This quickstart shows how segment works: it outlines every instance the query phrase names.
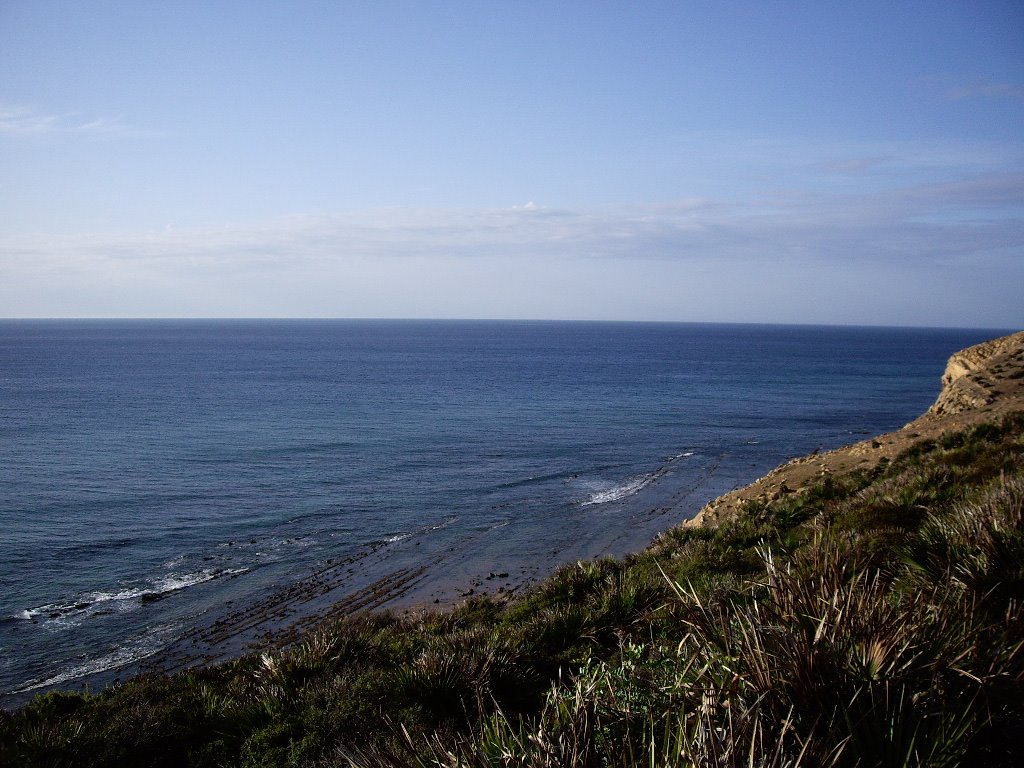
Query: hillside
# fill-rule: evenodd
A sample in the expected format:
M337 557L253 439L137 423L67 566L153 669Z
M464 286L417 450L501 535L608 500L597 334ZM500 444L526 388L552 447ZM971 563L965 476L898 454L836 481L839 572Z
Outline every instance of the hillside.
M503 604L483 595L447 611L398 616L371 612L342 620L284 648L173 676L143 676L95 695L51 693L0 719L0 765L193 766L607 765L738 766L1016 766L1024 759L1024 336L1018 333L953 355L936 406L903 429L840 450L797 460L706 507L697 523L667 530L645 551L621 560L605 559L568 565L531 591Z
M798 458L776 469L748 486L724 495L705 506L687 525L712 525L735 514L744 504L776 499L783 495L804 492L829 476L840 476L857 470L875 466L881 461L889 461L917 442L938 439L945 433L962 430L982 423L997 421L1010 413L1024 410L1024 331L971 347L951 355L942 378L942 389L936 401L929 410L901 429L828 452Z

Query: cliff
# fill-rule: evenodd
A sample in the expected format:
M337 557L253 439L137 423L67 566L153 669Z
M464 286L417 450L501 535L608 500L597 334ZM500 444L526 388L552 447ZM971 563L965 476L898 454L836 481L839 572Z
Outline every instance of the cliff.
M989 341L966 349L951 356L942 379L943 388L937 400L928 413L933 416L953 415L969 411L983 411L998 402L1003 403L1021 395L1021 388L1024 375L1024 332Z
M706 505L695 517L684 524L690 526L713 525L733 515L748 501L773 501L784 495L804 492L828 477L877 466L882 460L890 460L916 442L931 439L984 422L997 420L1007 413L1024 410L1024 331L968 347L951 356L941 380L942 388L937 400L928 411L899 430L828 452L795 459L779 467L753 483L724 495Z

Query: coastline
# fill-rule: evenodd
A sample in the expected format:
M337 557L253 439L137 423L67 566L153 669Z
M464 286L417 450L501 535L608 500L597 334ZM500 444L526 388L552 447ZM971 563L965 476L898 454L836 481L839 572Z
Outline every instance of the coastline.
M528 564L495 563L491 570L481 571L438 555L424 563L411 556L419 543L413 535L388 551L389 572L353 588L353 568L371 565L376 551L333 564L241 611L219 618L206 627L199 628L140 667L143 671L170 672L221 662L254 650L252 640L273 648L286 648L300 641L306 633L340 619L366 611L382 610L410 617L430 612L453 610L473 598L485 596L501 604L529 590L566 564L605 556L622 557L658 546L658 538L675 527L714 527L751 501L775 500L785 495L804 493L830 476L837 478L854 471L873 468L892 459L913 444L995 419L1024 408L1024 335L1024 330L961 350L950 357L941 379L943 386L934 404L924 413L900 429L824 452L809 454L779 465L749 484L714 496L703 503L695 502L704 484L675 490L668 503L650 506L640 516L657 523L653 534L623 530L618 547L588 551L584 540L573 549L556 549ZM653 474L667 474L671 459ZM305 606L305 615L295 619L300 606ZM405 562L401 557L402 549L411 557ZM258 635L246 632L258 627Z
M907 755L919 744L938 744L954 762L999 767L1019 764L1021 726L1024 722L1020 560L1024 474L1024 333L966 350L950 358L941 393L929 412L902 429L838 450L789 462L767 476L778 479L824 457L837 471L844 459L852 471L803 487L778 486L768 503L739 504L736 518L667 528L651 545L626 557L572 562L508 602L474 594L448 609L406 614L340 605L343 616L224 663L198 666L184 674L139 676L90 696L70 692L38 697L18 712L0 713L0 755L20 764L80 763L84 765L241 764L279 765L472 763L494 753L538 757L537 764L578 764L583 750L605 763L645 753L702 765L715 758L691 749L706 743L735 755L811 756L815 765L850 748L843 765L877 762L879 755ZM663 727L678 728L681 742L658 743ZM909 446L888 461L878 451L895 449L905 439ZM756 727L736 728L738 718Z
M938 439L944 434L998 419L1011 412L1024 409L1024 330L970 347L951 355L942 378L942 389L934 404L924 413L900 429L879 435L827 452L810 454L785 463L748 485L725 494L706 505L694 516L682 524L691 527L713 526L735 515L745 503L775 500L785 495L803 493L830 477L836 477L860 469L867 469L891 460L915 443Z
M422 553L425 537L415 534L374 546L361 554L333 562L242 607L230 606L171 645L139 661L73 680L95 690L144 672L171 672L217 664L265 648L286 648L301 640L306 633L339 619L365 611L382 610L407 616L455 608L484 594L499 602L528 590L563 565L608 554L620 557L657 546L658 535L680 525L713 525L747 501L802 492L828 476L876 466L914 442L939 436L943 432L998 418L1004 412L1024 408L1021 387L1024 364L1024 332L964 349L950 357L939 398L931 409L904 428L824 453L807 455L777 467L745 487L722 494L711 492L714 466L690 488L669 482L661 486L670 493L660 499L645 495L659 489L654 482L638 496L649 501L631 518L619 520L614 546L588 541L585 534L572 539L571 546L550 549L528 564L512 566L514 556L500 562L464 561L471 551ZM9 707L55 687L67 687L57 683L12 696ZM675 457L652 474L670 474ZM480 537L501 534L501 530L481 532Z
M615 525L602 525L591 531L575 530L564 540L525 559L509 553L496 560L490 552L489 537L502 535L502 526L496 526L438 551L431 549L430 528L375 545L364 552L329 563L305 577L290 582L259 599L234 608L195 627L166 648L133 665L91 675L87 682L100 687L125 680L140 672L171 673L224 662L267 648L284 649L301 641L306 634L341 619L368 611L381 611L407 617L454 610L474 598L486 597L502 604L543 582L565 564L607 557L625 557L649 547L665 529L678 524L678 514L693 514L735 481L715 476L720 459L713 459L695 480L687 471L673 478L674 463L688 457L671 457L649 475L641 490L613 514L622 514ZM576 511L585 522L588 514L608 515L595 505L582 504Z

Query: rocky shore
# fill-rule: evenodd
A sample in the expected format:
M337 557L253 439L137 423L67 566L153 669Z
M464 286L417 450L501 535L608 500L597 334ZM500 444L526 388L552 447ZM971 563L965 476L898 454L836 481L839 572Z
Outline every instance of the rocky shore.
M89 685L97 689L141 672L172 672L224 662L259 648L287 648L301 641L309 632L347 616L380 609L395 611L407 617L439 610L450 611L469 599L485 595L501 604L521 594L564 561L588 556L554 550L547 561L525 568L496 562L488 575L458 569L458 552L439 552L425 559L418 553L419 538L413 537L387 549L377 547L353 557L328 562L309 577L284 585L252 604L228 606L228 612L192 629L174 644L139 664L90 676ZM745 503L776 500L787 495L804 493L829 477L878 466L915 443L987 421L995 421L1011 411L1024 410L1024 331L961 350L950 358L942 378L942 390L931 409L901 429L828 452L817 453L792 460L750 484L715 498L694 515L696 488L683 488L650 512L651 518L662 521L662 530L680 524L685 527L712 526L738 513ZM31 695L27 693L9 703L21 703Z
M768 756L765 765L857 766L910 761L1003 768L1020 765L1024 714L1024 580L1021 576L1024 528L1024 332L966 349L950 359L936 404L906 428L840 449L795 460L705 506L697 524L668 526L652 545L627 557L572 560L548 578L508 599L508 588L490 596L486 585L506 584L516 576L502 569L463 583L463 600L404 612L392 603L425 576L421 567L402 567L355 590L351 580L373 556L332 562L312 576L195 634L167 666L187 673L140 675L87 696L67 691L36 697L11 711L0 710L0 765L162 766L167 765L481 765L497 754L531 765L634 764L636 755L663 755L665 764L710 765L725 755ZM667 515L693 510L682 498L665 507ZM256 653L245 652L254 632L261 638Z
M319 572L283 588L263 600L232 613L196 630L146 665L149 670L172 671L224 661L256 647L287 647L299 641L311 629L362 611L387 608L408 616L431 610L450 610L471 597L486 594L501 603L537 582L536 572L525 568L485 576L451 575L439 599L414 591L431 570L446 572L455 567L441 556L427 562L410 561L382 576L358 579L360 570L376 574L384 565L377 550L327 565ZM712 526L736 513L748 501L772 501L789 494L801 494L828 477L873 467L892 458L916 442L941 436L1024 408L1024 331L962 350L951 357L942 378L942 390L935 404L924 414L901 429L831 451L801 457L784 464L749 485L716 498L692 517L691 493L680 493L673 503L656 510L661 520L682 520L683 526ZM554 560L544 567L553 571L557 564Z

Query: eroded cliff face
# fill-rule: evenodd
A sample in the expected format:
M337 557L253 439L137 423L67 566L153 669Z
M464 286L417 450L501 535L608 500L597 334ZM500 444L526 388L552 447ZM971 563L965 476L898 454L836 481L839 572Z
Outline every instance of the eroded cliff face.
M942 381L942 389L935 403L928 411L900 430L825 453L795 459L779 467L750 485L726 494L711 502L685 524L690 526L715 524L736 514L747 501L769 501L790 493L802 493L828 476L876 466L883 459L891 459L920 440L939 438L943 433L956 431L988 421L996 421L1012 411L1024 411L1024 331L966 348L950 357Z
M935 404L928 410L932 415L957 414L969 410L986 408L1011 392L1015 388L1004 386L1008 383L1020 382L1024 369L1024 331L974 346L951 355L942 379L943 388Z

